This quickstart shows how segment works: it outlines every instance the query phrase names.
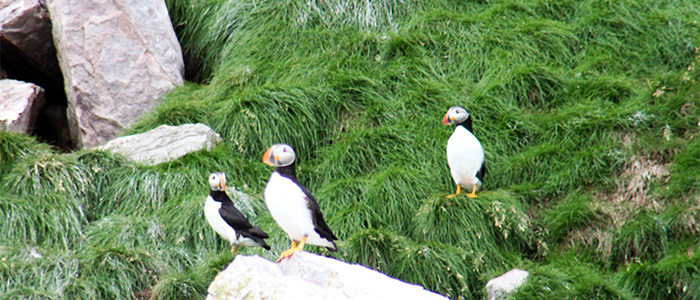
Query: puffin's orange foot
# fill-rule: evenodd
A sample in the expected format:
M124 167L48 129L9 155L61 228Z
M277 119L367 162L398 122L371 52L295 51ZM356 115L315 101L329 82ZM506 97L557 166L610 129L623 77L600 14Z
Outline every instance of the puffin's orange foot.
M445 197L446 198L451 198L456 196L460 194L461 190L461 186L459 185L457 185L457 190L455 194L452 194Z
M295 253L299 251L303 250L304 244L305 246L306 237L303 237L299 244L297 245L296 241L292 241L291 247L281 253L280 258L276 262L280 262L285 259L290 257Z
M466 194L467 197L472 198L477 198L477 195L475 193L476 189L476 185L473 185L472 192L468 194Z
M290 257L295 253L299 251L299 250L291 248L282 252L279 259L275 262L280 262L285 259Z

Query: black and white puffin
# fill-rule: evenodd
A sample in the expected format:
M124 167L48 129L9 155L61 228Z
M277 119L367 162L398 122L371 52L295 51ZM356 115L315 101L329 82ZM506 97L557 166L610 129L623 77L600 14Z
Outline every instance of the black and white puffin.
M281 228L291 239L291 247L281 253L279 261L291 256L296 252L303 250L304 244L322 246L333 252L337 252L338 248L334 242L337 238L333 233L325 221L316 200L312 194L300 184L296 176L295 163L295 153L292 147L286 144L276 144L267 149L262 158L263 162L275 168L268 181L264 193L264 199L269 211L273 218Z
M442 125L456 124L456 128L447 143L446 150L448 164L453 178L457 187L456 193L446 197L451 198L461 193L461 187L473 189L467 196L471 198L476 198L476 189L481 186L483 178L486 173L485 157L483 149L479 141L474 135L472 131L472 119L469 113L464 107L458 106L453 106L447 111L442 120Z
M235 252L238 246L249 247L259 246L269 250L270 246L263 240L270 236L259 228L252 225L243 213L238 210L225 192L226 186L226 178L224 173L220 172L214 172L209 177L209 182L211 190L209 195L206 200L204 210L206 218L211 227L221 236L231 243L231 252Z

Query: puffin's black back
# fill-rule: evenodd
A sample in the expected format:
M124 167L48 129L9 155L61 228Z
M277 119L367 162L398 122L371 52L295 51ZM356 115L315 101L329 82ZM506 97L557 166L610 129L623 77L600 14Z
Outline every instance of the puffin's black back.
M270 247L264 240L270 236L259 228L252 225L244 214L238 210L228 196L224 191L211 191L210 196L216 201L221 203L221 207L218 212L227 224L233 228L236 232L236 233L248 238L252 239L261 246L269 251Z

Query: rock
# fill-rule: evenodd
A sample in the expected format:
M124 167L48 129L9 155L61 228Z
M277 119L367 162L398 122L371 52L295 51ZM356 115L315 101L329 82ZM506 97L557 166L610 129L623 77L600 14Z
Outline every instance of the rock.
M203 124L184 124L186 125L174 126L163 125L144 133L117 138L96 149L110 150L124 155L131 158L137 162L149 165L154 165L173 160L192 152L198 151L203 149L210 150L213 146L221 141L221 137L209 127Z
M219 273L209 287L207 300L260 299L407 299L443 300L448 299L440 295L429 291L419 286L406 283L360 265L350 264L333 259L305 252L299 252L279 263L272 262L258 256L238 256L226 269Z
M180 47L172 26L164 1L134 0L47 0L53 28L54 41L63 75L68 102L68 114L72 138L76 148L87 148L94 147L114 138L125 127L131 124L143 114L150 111L157 105L158 99L176 86L183 84L184 63Z
M0 82L0 108L0 130L4 130L23 133L31 133L36 122L37 116L44 104L44 90L40 87L30 83L8 79L2 79Z
M502 300L507 299L509 295L513 293L517 288L524 284L529 275L529 272L523 270L517 269L513 269L498 277L493 279L489 280L486 286L487 291L489 300Z
M8 62L26 62L30 66L16 66L15 68L31 69L36 72L42 73L44 77L52 77L60 74L55 48L53 42L50 19L47 10L39 0L0 0L0 44L2 48L2 55L6 56Z

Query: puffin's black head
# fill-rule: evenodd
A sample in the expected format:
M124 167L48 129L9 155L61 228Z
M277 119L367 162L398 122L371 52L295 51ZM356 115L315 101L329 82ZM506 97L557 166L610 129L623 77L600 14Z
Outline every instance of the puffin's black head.
M225 191L225 183L226 179L225 177L225 173L221 172L215 172L209 175L209 182L211 190L214 191Z
M470 115L468 111L463 107L461 106L452 106L447 112L444 116L442 120L442 124L444 125L459 124L463 123L469 119Z
M295 153L293 149L290 145L284 144L276 144L267 149L262 158L263 162L271 166L279 167L283 167L291 165L295 160Z

